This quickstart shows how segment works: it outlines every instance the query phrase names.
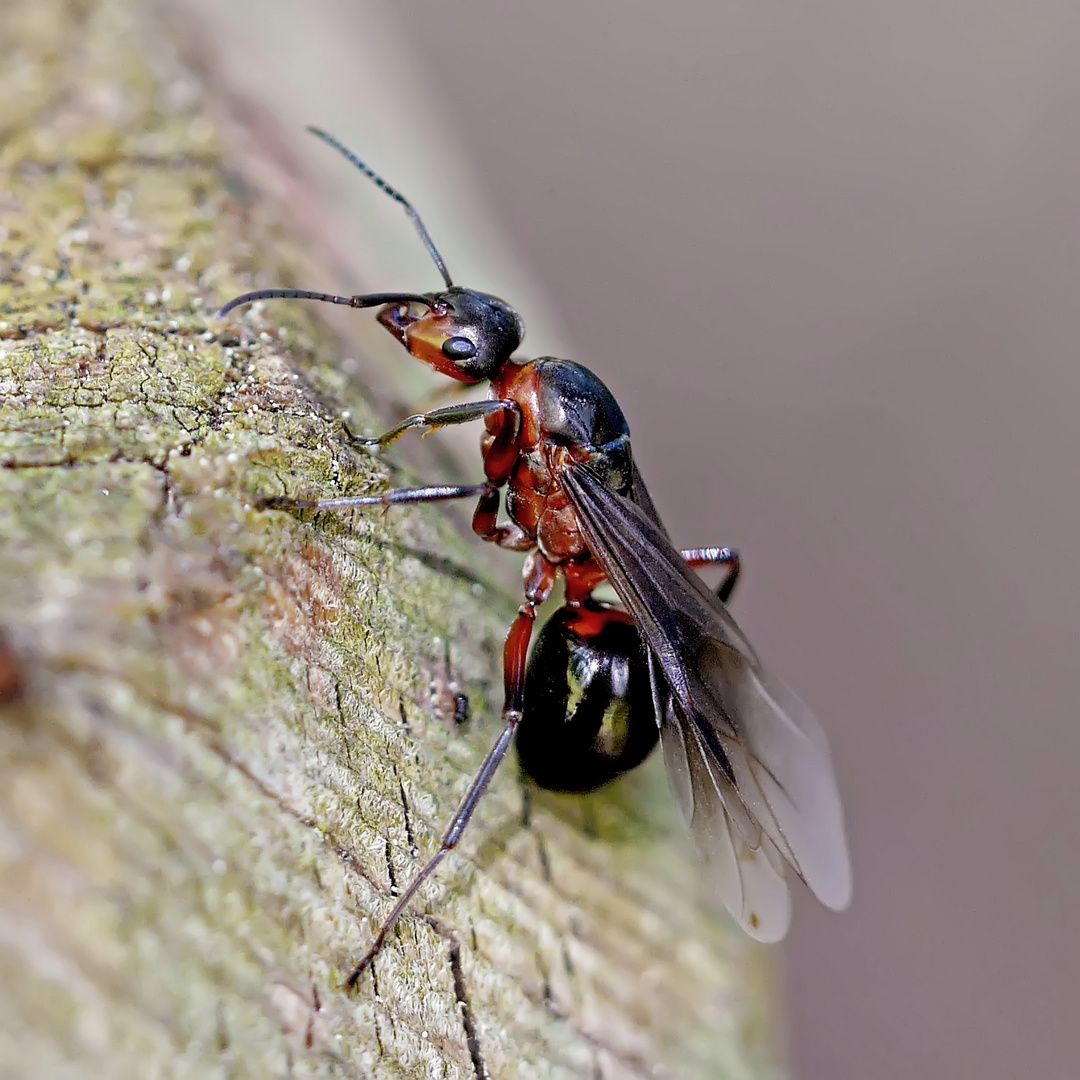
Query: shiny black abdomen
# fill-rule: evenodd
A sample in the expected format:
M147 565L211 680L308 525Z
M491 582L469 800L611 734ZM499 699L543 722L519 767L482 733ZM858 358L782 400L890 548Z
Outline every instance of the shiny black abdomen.
M637 629L624 612L592 601L578 608L564 607L554 614L541 631L529 661L525 687L525 706L516 741L520 766L538 785L556 791L579 792L594 789L641 763L657 743L659 733L650 686L645 646Z

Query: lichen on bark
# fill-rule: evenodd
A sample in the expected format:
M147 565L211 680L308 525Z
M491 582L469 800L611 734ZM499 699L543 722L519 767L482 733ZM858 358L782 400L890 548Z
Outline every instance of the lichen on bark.
M222 152L217 123L228 104L164 56L147 63L148 13L123 0L19 0L0 12L0 162L4 175L0 247L0 628L26 683L19 700L0 709L0 1077L72 1076L642 1077L745 1077L769 1071L754 950L700 904L657 769L582 803L535 795L530 816L513 766L505 767L469 836L351 998L340 981L438 836L495 730L501 639L515 602L489 576L486 555L437 512L305 516L255 508L269 494L368 492L389 482L389 466L349 449L340 435L340 410L374 426L367 395L332 363L342 344L311 313L293 309L219 323L212 310L252 278L292 281L304 238L288 233L282 208L241 183L244 169ZM453 678L469 691L475 720L460 733L445 708L447 642Z

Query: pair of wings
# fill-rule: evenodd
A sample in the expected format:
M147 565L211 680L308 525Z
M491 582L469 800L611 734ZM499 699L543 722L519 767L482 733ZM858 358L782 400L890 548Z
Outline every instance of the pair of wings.
M637 471L629 497L614 492L587 464L566 470L560 479L578 514L588 545L648 643L652 687L669 781L723 903L748 934L760 941L775 942L786 934L792 912L784 865L789 865L827 907L840 910L851 901L851 872L840 803L825 735L806 705L762 666L753 649L724 606L687 565L669 540Z

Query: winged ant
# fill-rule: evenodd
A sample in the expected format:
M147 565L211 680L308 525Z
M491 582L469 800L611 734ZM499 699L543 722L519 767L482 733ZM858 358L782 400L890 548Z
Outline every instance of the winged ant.
M726 546L679 551L671 543L632 457L628 425L613 395L592 371L574 362L550 357L515 359L525 331L520 315L502 299L456 285L413 205L332 136L312 126L309 131L330 145L405 209L445 281L442 291L341 296L294 289L260 289L233 298L219 315L256 300L298 298L379 310L377 320L415 357L462 384L491 383L488 400L450 406L411 416L375 439L346 434L353 447L385 448L408 431L483 421L484 483L395 489L376 495L319 500L272 499L264 506L320 511L477 498L472 527L484 541L528 554L524 568L524 601L505 639L503 726L433 855L398 900L368 951L346 979L351 989L384 946L387 936L425 881L455 846L514 738L522 770L544 788L583 792L597 787L641 763L660 741L671 787L710 873L718 897L749 936L768 943L784 937L791 917L785 866L790 867L828 908L843 909L850 901L851 877L841 809L824 732L805 705L764 667L725 606L739 576L739 557ZM566 602L544 625L528 657L537 609L551 594L561 574ZM727 567L721 586L712 593L692 569L710 564ZM604 604L591 595L605 580L612 585L622 605ZM503 489L509 522L497 522Z

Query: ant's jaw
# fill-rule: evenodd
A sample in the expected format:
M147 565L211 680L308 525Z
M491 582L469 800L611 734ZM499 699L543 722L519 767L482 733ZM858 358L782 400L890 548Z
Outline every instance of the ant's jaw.
M520 343L523 332L521 320L511 307L496 297L459 287L452 287L443 292L396 299L380 310L377 319L412 355L441 373L462 383L473 384L493 378Z
M467 343L463 335L475 336L475 331L460 325L455 319L453 309L447 304L434 301L429 307L417 302L405 302L388 305L379 312L378 320L407 350L415 358L427 364L440 373L461 382L472 384L481 380L466 367L470 359L461 359L452 349L447 353L443 347L450 341Z
M423 305L417 302L404 302L386 305L379 313L376 319L403 345L409 349L409 343L407 334L408 328L432 312L432 308Z

